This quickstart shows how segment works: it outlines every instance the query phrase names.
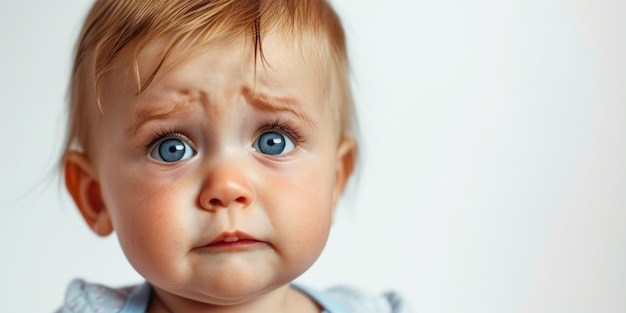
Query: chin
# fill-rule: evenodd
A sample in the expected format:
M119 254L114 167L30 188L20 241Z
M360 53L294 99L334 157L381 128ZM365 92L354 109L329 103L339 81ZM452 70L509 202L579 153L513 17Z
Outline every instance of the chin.
M188 297L200 302L215 305L234 305L243 304L251 301L260 296L277 289L284 285L288 285L289 279L284 282L272 282L264 281L257 276L256 278L233 274L234 275L222 275L218 278L206 279L211 283L186 290L193 289L193 296Z

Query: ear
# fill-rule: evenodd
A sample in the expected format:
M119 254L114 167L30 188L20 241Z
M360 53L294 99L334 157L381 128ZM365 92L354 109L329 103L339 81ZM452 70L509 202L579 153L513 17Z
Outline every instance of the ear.
M354 138L348 137L344 137L339 144L337 151L337 164L335 184L333 192L333 210L336 208L338 200L343 193L349 179L353 172L356 163L357 147Z
M95 233L101 236L106 236L112 233L113 229L110 217L103 200L99 183L94 173L91 163L87 157L81 152L71 151L66 154L64 162L65 178L66 187L87 224Z

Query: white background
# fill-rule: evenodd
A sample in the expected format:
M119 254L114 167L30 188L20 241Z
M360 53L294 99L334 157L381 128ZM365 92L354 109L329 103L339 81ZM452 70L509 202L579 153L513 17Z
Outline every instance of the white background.
M327 250L301 281L317 287L348 283L376 293L392 288L404 294L418 312L626 312L626 52L626 2L615 0L578 1L558 0L531 1L513 0L362 1L334 0L348 34L354 72L354 90L360 113L363 143L362 170L356 191L341 207ZM127 264L114 238L101 239L92 234L82 222L56 176L55 165L64 134L63 120L72 48L90 1L5 1L0 4L0 297L3 312L52 312L62 301L65 286L74 276L115 286L141 280Z

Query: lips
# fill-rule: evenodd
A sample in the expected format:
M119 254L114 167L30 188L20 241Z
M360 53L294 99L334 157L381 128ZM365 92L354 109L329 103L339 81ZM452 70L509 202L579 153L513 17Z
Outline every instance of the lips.
M225 249L232 248L244 248L263 243L263 241L257 239L252 236L242 232L236 231L238 232L226 232L222 233L205 245L201 246L201 248L216 249L221 248Z

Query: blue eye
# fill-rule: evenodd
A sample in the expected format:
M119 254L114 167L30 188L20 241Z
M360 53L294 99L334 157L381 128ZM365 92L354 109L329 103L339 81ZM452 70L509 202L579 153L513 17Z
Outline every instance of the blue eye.
M151 151L150 156L155 159L161 161L170 163L175 162L182 160L187 159L195 155L195 151L187 143L180 139L175 138L171 138L162 141Z
M294 143L286 136L278 132L269 131L271 132L266 132L260 135L254 143L253 147L255 150L268 155L278 155L289 152L294 149Z

